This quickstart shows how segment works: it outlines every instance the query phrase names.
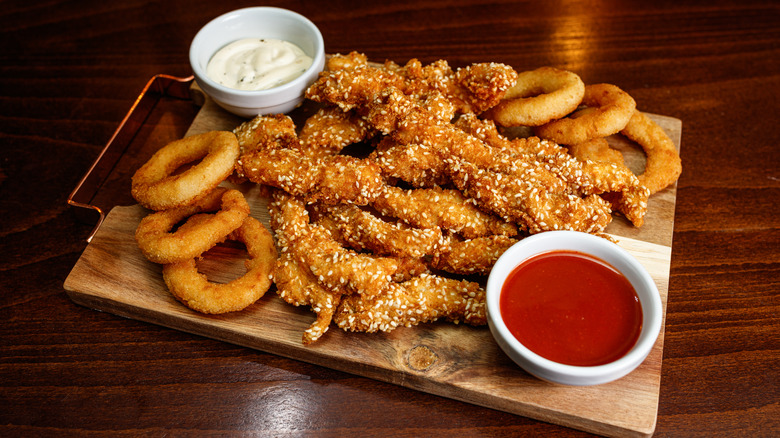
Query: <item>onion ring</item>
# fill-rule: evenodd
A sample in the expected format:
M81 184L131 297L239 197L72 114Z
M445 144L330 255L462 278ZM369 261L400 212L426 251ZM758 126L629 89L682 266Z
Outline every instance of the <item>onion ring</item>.
M250 212L250 208L241 191L219 187L193 204L150 214L143 218L136 229L135 236L138 246L145 257L155 263L174 263L197 257L224 239L234 230L239 227ZM182 227L174 233L170 232L176 224L195 214L219 210L216 214L210 215L208 219L192 227Z
M585 85L579 76L572 72L551 67L542 67L538 69L519 73L515 85L507 91L503 99L499 104L487 111L485 116L494 120L502 126L538 126L563 117L575 110L582 100L585 92Z
M607 137L617 133L625 127L635 110L636 105L635 101L629 94L612 84L593 84L585 87L585 93L581 103L588 107L586 111L579 114L575 117L562 118L534 128L535 134L540 137L551 140L559 144L569 145L582 143L601 137Z
M203 196L222 182L232 173L239 154L238 140L233 133L226 131L213 131L202 134L188 137L171 142L156 152L132 177L131 194L140 204L149 209L159 211L177 207L191 203ZM199 163L181 173L174 175L174 171L186 164L192 163L202 158Z
M262 223L251 216L247 216L239 227L229 235L227 239L243 242L250 257L245 263L247 271L243 276L225 284L208 282L207 276L199 272L194 258L179 262L163 265L163 278L171 294L188 307L201 313L218 314L243 310L263 296L272 283L272 274L278 255L272 236Z
M638 176L640 182L653 194L665 188L675 182L681 173L681 159L674 143L659 125L643 113L635 110L627 125L620 133L629 139L639 144L645 152L647 158L644 172Z
M586 142L567 146L569 153L576 158L582 161L589 160L603 163L614 164L621 167L625 165L623 156L621 152L615 149L611 148L606 138L601 137Z

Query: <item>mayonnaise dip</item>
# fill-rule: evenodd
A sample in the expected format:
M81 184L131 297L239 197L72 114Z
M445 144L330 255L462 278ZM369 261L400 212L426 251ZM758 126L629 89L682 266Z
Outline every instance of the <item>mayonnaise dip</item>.
M243 90L266 90L287 83L304 73L311 65L313 61L300 47L287 41L272 39L247 38L235 41L222 48L212 57L207 66L206 73L213 80L227 87Z

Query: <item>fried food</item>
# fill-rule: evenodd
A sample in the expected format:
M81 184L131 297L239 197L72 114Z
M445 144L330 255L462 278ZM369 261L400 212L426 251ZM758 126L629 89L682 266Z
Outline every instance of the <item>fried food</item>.
M538 69L518 73L516 84L508 90L502 101L490 109L485 116L504 126L539 126L563 117L577 109L583 98L585 91L585 85L579 76L572 72L551 67L542 67Z
M558 177L559 171L551 171L548 163L533 154L518 155L492 147L476 137L450 123L443 122L428 112L420 104L392 87L378 87L374 81L381 79L381 73L363 74L366 67L355 71L341 70L338 75L323 75L309 90L310 97L338 105L353 106L362 102L366 105L365 118L379 130L386 132L398 143L434 146L446 158L448 173L454 184L468 197L472 198L481 209L497 214L505 220L519 223L529 232L536 233L548 230L563 229L587 232L601 232L611 220L610 204L594 194L577 192L587 181L573 169L581 166L571 157L566 163L573 171L564 171L572 178L568 181Z
M451 167L454 182L465 195L475 199L478 205L493 212L508 221L522 224L527 232L533 234L551 230L571 230L592 233L601 232L611 220L611 205L596 194L583 197L571 192L565 182L550 173L545 174L542 167L525 167L522 162L502 163L508 167L505 172L480 168L465 160L453 158Z
M240 226L228 236L228 239L243 242L249 257L246 263L247 272L242 276L226 284L209 283L207 276L199 272L194 258L179 262L163 265L163 278L171 294L188 307L201 313L218 314L242 310L257 301L270 287L272 279L271 274L277 259L277 251L270 233L259 221L250 216L245 218Z
M440 249L432 259L431 264L432 268L459 275L471 275L475 274L484 275L488 274L499 257L518 240L504 235L493 235L462 240L452 236L445 238Z
M322 213L327 214L341 238L349 246L359 251L368 250L375 254L418 259L435 253L442 237L441 229L437 227L425 228L418 228L410 226L402 222L390 222L352 204L322 205Z
M446 164L434 147L430 145L416 144L401 144L388 137L384 137L379 143L369 157L374 162L382 169L383 176L390 181L399 180L419 188L430 188L444 186L450 182L446 169Z
M634 111L633 115L621 134L640 145L644 151L647 158L644 172L638 176L640 181L652 194L664 189L676 181L681 173L681 159L673 142L660 126L640 111Z
M298 141L295 124L289 116L282 114L274 115L260 115L239 125L232 131L236 136L240 149L242 155L254 150L274 148L284 148L294 146ZM262 129L258 128L262 125Z
M308 345L317 340L327 331L343 295L341 291L330 291L320 286L315 276L300 264L291 253L282 253L276 264L273 275L278 295L286 302L295 306L309 306L316 315L316 320L303 332L302 341L304 345Z
M140 204L149 209L159 211L177 207L191 203L207 194L233 173L234 166L239 155L239 147L237 139L233 133L225 131L214 131L177 140L168 144L159 150L143 165L133 175L131 183L131 194ZM176 170L197 160L201 162L180 173L174 174Z
M603 140L605 133L630 129L619 118L635 109L634 100L619 88L604 83L586 87L576 74L547 67L518 75L511 67L487 62L453 70L444 59L425 66L415 58L402 65L387 61L383 65L369 64L365 55L354 52L329 58L328 67L306 91L307 98L321 105L298 129L286 115L258 116L233 130L240 154L234 163L235 178L259 184L270 196L270 224L278 248L269 271L280 298L293 306L308 306L317 316L301 337L306 346L320 339L333 322L344 331L377 332L443 319L477 325L486 324L484 291L478 282L464 280L463 276L485 276L506 248L528 235L558 228L601 234L617 209L637 226L642 224L649 192ZM197 271L192 258L164 265L166 284L179 299L199 311L216 312L217 291ZM511 139L501 133L496 124L544 131L556 123L566 124L577 121L563 143L529 135ZM213 216L192 211L189 220L176 232L191 235L207 226ZM656 142L644 128L626 131L650 153ZM207 248L226 237L218 235L198 243ZM571 132L582 137L592 142L572 141ZM251 283L269 289L259 277ZM655 168L648 157L648 175ZM199 247L187 237L187 246ZM366 149L347 146L358 143Z
M518 231L516 225L491 214L486 213L477 207L458 190L437 188L405 190L395 186L386 186L381 193L371 204L380 214L398 219L414 227L423 229L440 228L460 235L466 238L472 238L496 234L511 236L517 235Z
M606 138L601 137L582 143L566 146L570 154L581 161L592 161L611 164L618 166L624 166L624 158L621 152L615 149L611 148Z
M299 142L291 147L300 151L303 155L313 158L321 158L337 154L343 150L346 146L366 140L373 135L373 131L367 123L358 115L352 111L345 112L337 107L326 106L320 109L313 115L307 119L298 137Z
M308 203L319 201L332 204L346 202L364 205L371 201L380 193L384 183L380 167L369 160L345 155L335 155L316 159L305 156L299 150L289 149L258 149L242 155L239 161L240 174L253 182L282 189L296 196L304 196Z
M535 128L534 133L540 137L551 140L559 144L568 145L583 143L587 141L616 134L624 128L635 111L636 103L630 95L613 84L592 84L586 86L584 95L581 103L587 107L587 111L579 113L578 116L558 119Z
M427 107L434 112L435 106L447 103L453 106L439 113L442 120L448 119L448 114L463 113L480 113L498 103L507 91L515 82L517 74L510 66L494 63L478 63L453 71L445 60L441 60L424 66L416 59L409 60L403 67L387 61L382 68L370 67L363 56L347 56L330 60L338 67L322 73L318 81L307 90L306 97L319 102L329 101L335 103L344 111L369 104L364 98L380 94L384 89L393 88L419 103L441 94L445 99L435 99ZM361 88L355 93L351 93L352 86Z
M346 331L364 332L391 331L398 327L404 326L408 327L441 319L446 319L453 322L462 322L472 325L486 325L485 291L476 283L463 280L456 280L428 274L424 274L402 283L391 283L379 294L371 296L357 295L344 296L333 319L336 325Z
M144 217L136 229L135 238L139 248L146 258L155 263L174 263L198 257L216 244L223 241L227 236L241 225L250 212L250 208L241 191L218 187L193 204L167 210L155 212ZM181 227L174 232L170 232L177 224L195 214L215 211L216 213L205 216L206 220L201 220L197 226Z
M397 258L377 256L369 253L359 253L344 247L324 228L309 221L309 217L302 199L282 193L277 193L272 207L273 223L278 225L277 236L282 243L284 252L291 252L299 263L308 268L322 286L330 291L371 295L375 294L396 278L406 278L409 274L408 270L425 269L421 263L415 264Z

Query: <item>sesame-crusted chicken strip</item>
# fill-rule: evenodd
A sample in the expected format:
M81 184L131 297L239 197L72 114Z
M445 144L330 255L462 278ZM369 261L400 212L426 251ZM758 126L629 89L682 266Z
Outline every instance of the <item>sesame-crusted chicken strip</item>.
M332 204L344 202L365 205L377 196L384 185L380 166L367 159L361 159L345 155L337 155L319 159L313 159L291 149L270 149L266 150L257 150L243 156L240 161L243 175L253 182L280 188L296 196L304 196L307 204L319 201Z
M398 179L418 188L429 188L443 186L451 182L447 173L447 167L441 155L431 145L411 144L399 144L387 135L379 143L368 157L380 166L384 177L388 180Z
M339 292L332 292L320 286L313 274L305 268L289 253L282 253L278 260L273 274L278 294L284 301L295 306L309 306L316 315L316 319L303 333L302 340L304 345L311 344L320 338L328 329L343 294Z
M430 264L432 268L459 275L488 274L499 257L511 246L519 240L517 239L501 235L493 235L464 240L457 239L452 236L445 238L440 251L432 259Z
M449 160L451 173L454 182L465 195L474 198L478 205L490 210L509 221L514 221L525 226L530 234L553 230L571 230L592 233L601 232L611 220L611 208L608 202L596 195L591 195L583 198L566 190L561 190L557 183L550 185L539 184L543 180L534 175L534 169L527 169L526 175L520 175L516 172L506 173L482 169L467 161L454 158Z
M333 319L337 326L346 331L370 333L380 331L389 332L400 326L409 327L423 323L444 319L457 323L462 322L477 326L486 324L485 292L477 283L461 280L456 280L428 274L424 274L402 283L391 283L379 295L367 296L350 295L343 298Z
M388 71L394 72L403 77L404 86L401 90L407 95L424 96L434 93L440 93L453 105L456 112L463 113L474 113L478 114L499 103L507 90L513 86L517 77L516 71L507 65L494 63L478 63L454 70L449 65L446 60L439 60L424 66L418 59L411 59L402 67L390 62L386 62L383 68Z
M363 65L355 65L354 67L321 72L318 78L305 92L305 97L316 102L335 104L344 111L347 111L367 105L377 96L381 94L384 90L403 86L402 77L384 70Z
M611 202L613 209L623 214L634 226L639 227L643 226L644 217L647 211L647 202L650 195L650 190L641 184L638 178L631 170L624 166L619 166L613 163L606 163L591 161L582 162L582 168L585 174L591 175L592 184L596 188L595 193L599 193L605 199Z
M569 229L587 232L600 232L611 219L610 204L586 192L580 196L579 190L589 182L576 167L576 159L567 163L573 170L556 170L533 154L517 155L490 146L478 138L449 123L442 122L412 100L396 90L386 89L379 91L361 83L359 74L350 78L349 87L342 87L340 92L328 96L335 104L341 99L351 102L368 102L365 118L381 131L389 133L398 143L430 145L437 148L450 164L447 171L460 190L468 189L467 196L476 198L479 207L498 214L506 220L519 222L533 232L560 229ZM467 178L476 175L492 188L487 190ZM518 162L509 169L520 173L514 174L501 167L514 160ZM513 176L503 182L496 179L507 173ZM567 181L560 176L567 175L573 177ZM339 87L337 78L332 78L336 83Z
M331 292L370 294L377 293L390 282L400 280L427 270L421 261L379 256L367 253L359 253L343 247L327 229L317 224L310 223L308 213L302 199L277 190L269 207L271 215L271 223L283 253L291 253L297 262L310 270L322 287Z
M423 229L409 226L402 222L389 222L377 216L354 205L341 204L332 206L322 205L325 214L332 220L340 235L352 248L359 250L368 250L378 255L388 255L400 257L419 258L434 254L442 237L441 229L437 227Z
M257 149L280 148L285 148L298 144L298 139L294 122L289 116L282 114L275 115L260 115L250 120L244 122L233 130L238 140L242 155Z
M453 71L443 59L424 67L417 59L411 59L403 68L389 62L382 68L372 67L362 62L346 61L335 70L321 72L319 79L306 91L306 97L317 102L331 102L346 110L359 106L367 106L382 92L392 88L414 100L424 100L432 96L441 95L453 106L451 113L460 112L474 112L479 113L500 102L506 91L514 85L517 74L511 67L502 64L492 63L475 64Z
M489 235L498 234L513 236L518 233L517 227L513 224L500 218L493 214L486 213L474 205L473 201L468 199L457 190L452 189L432 188L407 190L392 186L385 186L380 195L375 198L371 205L382 215L396 218L412 226L419 228L439 228L459 234L466 238L472 238Z
M497 157L497 161L511 161L514 155L530 155L552 173L566 182L573 191L582 196L602 194L612 202L614 209L624 214L635 226L640 227L647 209L649 191L641 185L638 178L625 166L573 156L563 147L553 142L536 137L520 138L510 140L499 133L491 120L480 120L471 114L459 117L455 125L493 147L502 151ZM608 149L608 144L603 140Z
M329 57L326 62L326 70L334 70L349 69L361 66L366 67L368 63L367 55L363 53L353 51L345 55L343 54L335 54Z
M580 181L566 181L553 171L551 166L532 154L517 154L491 147L475 137L450 124L444 124L427 115L418 107L408 112L397 125L394 137L397 141L436 145L446 157L449 175L454 184L468 197L473 198L480 208L497 214L506 220L517 222L533 233L550 230L565 229L587 232L600 232L611 220L610 204L593 195L581 196L576 191L586 180L579 171ZM576 160L569 160L566 165L579 166Z
M340 153L346 146L363 141L371 137L374 131L363 118L352 111L346 112L335 106L324 106L306 120L298 136L299 142L291 147L300 151L303 155L314 158L321 158Z

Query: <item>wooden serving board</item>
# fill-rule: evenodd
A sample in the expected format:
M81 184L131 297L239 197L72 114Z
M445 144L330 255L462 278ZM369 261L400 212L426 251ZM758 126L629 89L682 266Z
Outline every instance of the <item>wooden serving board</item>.
M140 219L149 212L136 204L112 209L65 281L64 288L74 302L87 307L363 376L478 405L607 436L648 436L653 434L657 415L664 334L663 329L649 357L632 373L612 383L588 387L576 387L551 384L532 377L512 362L496 345L488 328L436 323L375 334L346 333L334 327L310 347L302 345L300 337L315 317L308 309L287 305L271 290L255 304L241 312L216 316L203 315L187 309L169 294L162 279L161 266L147 261L136 246L134 232ZM652 196L644 226L638 230L617 216L607 230L646 267L654 279L666 309L676 186ZM228 247L213 249L200 267L212 281L228 281L243 274L239 250ZM218 129L230 130L243 121L223 111L206 98L187 135ZM239 187L250 201L253 215L268 225L267 201L252 184ZM629 167L641 169L643 154L636 147L616 138L609 141L625 154ZM679 148L681 123L678 119L651 115L668 132Z

